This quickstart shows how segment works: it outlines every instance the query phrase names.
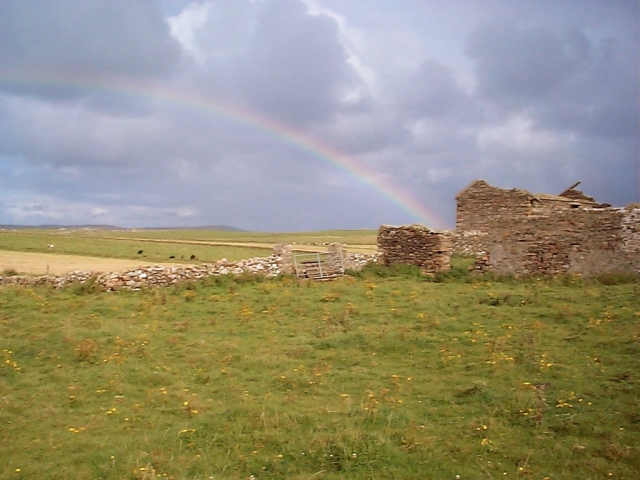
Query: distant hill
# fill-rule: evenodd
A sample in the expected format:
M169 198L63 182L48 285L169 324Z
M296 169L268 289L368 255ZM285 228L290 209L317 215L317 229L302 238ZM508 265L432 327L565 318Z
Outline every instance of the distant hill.
M209 225L205 226L192 226L170 227L147 227L135 228L135 230L204 230L223 231L242 232L246 232L246 230L240 229L235 227L223 225Z
M9 230L24 230L28 229L55 230L117 230L176 230L208 230L221 231L244 232L244 230L229 226L223 225L192 226L170 227L142 227L130 228L108 225L40 225L36 226L16 225L0 225L0 229Z

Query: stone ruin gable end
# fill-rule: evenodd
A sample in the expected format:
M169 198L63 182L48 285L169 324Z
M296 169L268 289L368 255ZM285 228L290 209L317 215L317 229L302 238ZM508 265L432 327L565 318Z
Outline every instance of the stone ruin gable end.
M451 234L444 232L437 232L421 225L399 226L390 226L384 225L379 228L378 237L378 249L382 253L381 262L387 266L395 264L405 264L418 266L424 273L435 273L450 270L450 262L452 250Z
M538 217L533 216L521 219L513 226L511 231L502 233L501 238L493 238L487 248L487 255L480 259L486 268L501 274L532 275L552 275L570 273L577 273L587 276L592 276L604 273L640 273L640 206L630 206L625 208L565 209L549 214L543 221Z
M475 232L487 234L497 228L501 228L504 224L509 224L514 216L525 216L530 214L534 197L528 191L515 189L507 190L491 186L485 180L476 180L456 196L457 203L456 222L456 232Z
M560 195L534 194L522 189L504 189L492 186L483 180L476 180L457 195L456 232L454 239L454 253L465 255L480 255L485 253L488 247L509 233L522 222L533 219L544 224L549 217L559 212L600 206L593 199L574 189L568 189Z
M453 239L453 253L463 255L478 255L486 251L490 237L495 235L499 230L506 228L511 224L514 218L519 216L523 217L531 214L532 204L534 197L528 191L515 189L507 190L491 186L485 180L477 180L460 192L456 197L457 204L456 217L456 233Z

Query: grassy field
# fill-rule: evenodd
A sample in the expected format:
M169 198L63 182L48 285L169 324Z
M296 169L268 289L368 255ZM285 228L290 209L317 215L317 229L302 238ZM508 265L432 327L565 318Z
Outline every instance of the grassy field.
M588 282L575 277L520 281L467 277L462 268L434 280L409 269L390 271L379 267L329 283L299 282L291 278L221 277L169 289L99 294L79 285L59 292L43 288L0 288L0 478L213 479L283 478L292 479L366 478L477 479L640 479L640 283L612 276Z
M0 232L0 250L93 256L97 257L125 259L138 259L144 262L165 261L194 263L190 259L193 254L198 261L211 262L224 258L233 261L259 256L268 256L273 252L273 248L263 248L226 245L200 245L177 243L162 243L151 241L113 238L106 232L102 232L98 235L89 235L83 232L57 233L49 231L23 231L19 232ZM54 244L54 250L48 249L47 244ZM137 254L141 249L143 254Z
M125 231L110 231L103 234L115 237L133 237L155 239L170 239L251 243L268 243L272 244L283 243L309 244L314 243L339 242L354 245L370 245L375 246L377 242L377 230L335 230L311 232L296 232L280 233L258 232L237 232L206 230L140 230L136 231L129 230Z
M254 257L263 257L272 254L274 245L280 243L294 244L299 249L304 250L327 251L323 243L336 242L346 243L352 246L351 252L373 252L377 251L375 231L334 231L276 234L272 233L233 232L200 230L128 230L124 231L120 230L5 230L0 232L0 250L89 256L122 259L135 259L148 263L168 261L174 262L193 263L192 255L200 262L214 262L223 258L233 261ZM54 245L53 251L48 248L49 243Z

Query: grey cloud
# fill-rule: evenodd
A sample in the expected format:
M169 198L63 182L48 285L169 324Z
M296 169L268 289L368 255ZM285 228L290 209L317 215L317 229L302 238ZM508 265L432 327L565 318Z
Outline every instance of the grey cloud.
M266 2L258 20L257 27L246 55L239 68L238 78L251 105L261 111L282 121L298 124L328 120L340 105L341 97L355 79L355 74L346 62L346 54L337 37L337 28L334 21L325 15L311 16L299 0L282 0L277 2Z
M461 140L461 127L478 122L481 118L481 113L475 100L466 93L451 69L436 60L424 60L414 72L407 74L400 84L396 85L394 90L386 94L386 101L370 100L362 111L344 111L331 122L314 130L324 138L328 138L339 148L348 154L360 154L383 151L387 149L401 148L405 151L419 151L424 155L443 148L450 149ZM415 164L413 160L405 163Z
M236 0L232 2L212 2L208 4L206 22L203 27L194 32L194 43L201 48L205 59L214 60L222 64L227 59L245 55L250 46L251 39L257 27L258 22L257 17L260 11L259 4L246 0Z
M2 146L12 154L23 157L33 165L41 164L63 166L80 166L87 167L101 164L114 166L128 163L132 154L131 147L139 146L145 148L144 142L150 138L146 134L155 129L153 120L142 118L123 118L116 120L108 116L88 110L78 110L74 105L58 104L41 104L34 100L23 99L12 101L12 116L3 120L4 127L12 133L10 141Z
M521 106L548 93L562 83L575 68L574 60L565 51L565 46L560 36L540 28L535 28L524 30L511 23L483 25L471 33L468 40L467 53L477 61L477 88L479 95L493 101L509 105Z
M179 47L169 35L169 28L157 3L151 0L58 0L0 1L0 67L7 79L16 78L13 83L4 82L14 91L32 93L49 98L63 98L81 95L83 91L66 83L93 77L105 79L113 77L146 78L167 74L176 66L179 59Z
M248 229L277 230L375 227L381 223L408 223L416 220L406 210L324 158L318 158L269 129L271 120L286 124L292 134L346 155L362 169L409 195L442 220L437 226L454 226L455 194L477 177L497 185L555 193L582 179L585 192L603 201L621 205L637 198L638 160L638 55L637 26L622 25L620 11L612 20L592 1L586 21L581 2L549 2L533 16L519 15L534 5L532 0L515 3L504 0L475 4L457 0L452 11L430 0L392 3L382 12L376 2L317 2L319 15L311 15L301 0L212 0L197 9L208 10L208 19L183 17L182 28L194 28L179 59L162 18L130 1L76 4L82 23L62 18L46 4L27 0L34 18L68 26L81 39L95 19L85 11L116 6L134 22L147 15L153 31L124 25L126 48L104 39L105 48L89 45L56 39L63 26L38 35L14 57L0 46L0 67L14 66L13 74L40 66L68 76L87 62L87 74L119 86L135 84L151 93L146 98L92 88L38 90L39 97L0 94L0 223L89 222L97 214L101 221L129 226L146 225L229 224ZM51 63L40 63L27 47L45 42L51 39ZM471 27L502 12L523 23L491 23L493 29ZM190 1L166 0L171 15L177 15ZM363 78L350 66L344 44L357 57ZM150 48L149 64L129 65L129 59L144 54ZM344 101L345 92L365 92L357 102ZM19 38L28 38L25 32L1 22ZM321 13L330 4L344 18ZM103 39L112 27L98 27L94 34ZM251 123L251 113L260 115L267 123ZM474 14L457 24L456 19L469 10ZM0 9L21 9L0 0ZM102 23L113 26L118 20L108 16ZM50 211L37 211L37 205L51 205ZM56 98L73 98L73 102L51 102ZM469 34L466 56L462 45Z
M407 139L407 132L403 125L402 115L381 105L374 105L361 112L341 112L330 122L315 126L311 130L313 136L319 138L345 154L352 155L358 155L381 151L398 146Z
M542 29L521 29L511 23L486 25L475 30L469 37L468 54L477 61L477 95L510 112L523 112L535 119L540 127L570 130L585 136L622 137L637 137L639 128L638 114L639 96L638 90L639 74L637 66L638 45L611 37L592 39L576 27L560 34Z
M640 74L637 67L638 48L622 49L614 39L607 38L594 47L582 67L560 88L549 97L548 101L536 107L537 114L543 123L556 128L573 130L585 136L595 136L619 138L637 138L640 127L639 119L640 93L638 87Z
M410 112L414 117L441 117L447 115L464 94L458 87L456 79L448 68L436 61L431 60L423 62L415 73L407 78L406 84L400 94L400 103L402 107Z
M365 95L356 102L345 100L346 95L362 85L362 81L347 60L347 54L339 39L339 31L334 19L326 15L311 15L304 3L299 0L285 0L261 2L239 0L230 5L214 2L210 3L205 23L193 31L194 60L184 68L184 82L211 97L223 99L227 103L241 105L266 117L301 128L333 120L338 113L359 114L371 108L371 99Z

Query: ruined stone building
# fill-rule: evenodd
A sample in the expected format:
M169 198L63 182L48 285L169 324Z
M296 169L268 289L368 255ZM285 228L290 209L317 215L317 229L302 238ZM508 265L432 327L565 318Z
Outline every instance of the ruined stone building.
M378 248L382 255L380 262L387 266L398 264L405 264L418 266L425 273L430 274L450 270L450 262L452 251L452 235L449 233L436 231L420 225L394 226L381 225L378 232Z
M611 272L631 272L640 273L640 205L631 204L623 208L615 208L605 204L600 204L575 188L578 183L558 195L533 194L525 190L497 188L482 180L476 180L457 195L456 237L454 243L454 253L478 256L478 267L498 272L529 275L536 274L580 273L588 276Z

